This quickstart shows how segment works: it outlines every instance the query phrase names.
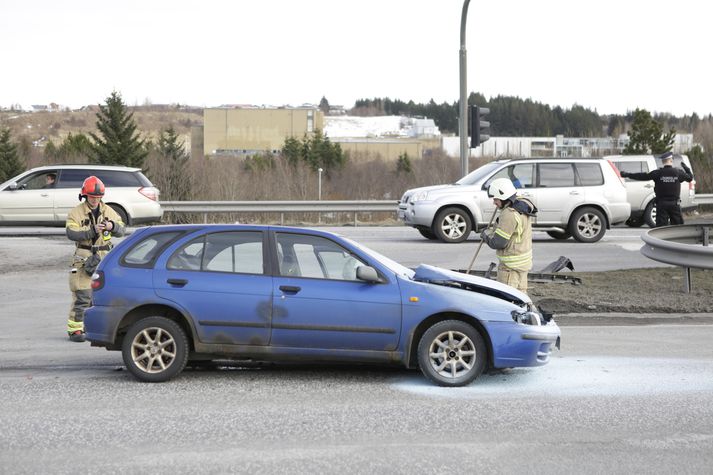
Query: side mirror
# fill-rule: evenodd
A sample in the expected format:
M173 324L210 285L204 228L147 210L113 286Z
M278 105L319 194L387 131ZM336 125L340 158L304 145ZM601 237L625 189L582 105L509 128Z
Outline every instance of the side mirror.
M371 283L377 283L382 282L378 275L377 271L373 267L367 266L359 266L356 270L356 275L357 279L365 281Z
M13 182L9 184L8 189L12 191L14 191L18 189L18 186L16 182Z

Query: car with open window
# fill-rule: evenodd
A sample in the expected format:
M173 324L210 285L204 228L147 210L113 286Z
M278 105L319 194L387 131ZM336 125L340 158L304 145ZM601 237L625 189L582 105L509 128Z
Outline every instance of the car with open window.
M624 178L628 201L631 206L631 214L626 224L632 227L639 227L645 224L653 228L656 222L656 207L653 181L643 181ZM663 166L662 161L659 156L651 155L618 155L606 157L621 171L632 173L648 173ZM681 183L680 205L683 212L696 208L694 203L696 183L695 179L690 182ZM674 168L682 168L681 163L685 163L691 170L692 168L689 158L685 155L674 154L673 163Z
M487 226L496 207L486 192L494 179L509 178L518 190L518 195L529 199L538 209L532 229L545 231L554 239L567 239L571 237L580 242L598 242L611 226L625 222L629 217L631 206L627 200L626 189L617 169L611 161L599 158L525 158L496 160L479 167L453 184L436 185L406 190L399 203L398 216L407 225L413 227L428 239L451 243L466 241L472 231L478 232Z
M121 352L128 371L140 381L161 382L177 376L189 363L220 359L267 361L369 362L419 368L429 380L444 386L462 386L474 381L485 369L536 366L547 364L554 347L559 348L560 331L552 316L540 311L526 294L506 285L485 278L425 265L411 270L347 238L326 231L292 227L245 225L172 225L141 228L117 245L103 260L92 278L93 304L85 313L86 336L92 345Z
M79 203L79 192L85 179L94 174L107 186L103 201L114 209L125 224L132 225L160 221L163 212L159 203L159 191L143 173L140 168L97 165L55 165L32 168L0 185L0 225L64 225L69 211Z

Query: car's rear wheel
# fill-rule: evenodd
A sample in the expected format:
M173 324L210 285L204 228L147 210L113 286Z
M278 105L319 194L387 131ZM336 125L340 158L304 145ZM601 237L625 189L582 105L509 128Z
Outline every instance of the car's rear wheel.
M446 320L433 325L423 334L418 347L418 358L420 369L428 379L441 386L455 387L467 385L476 379L483 371L487 362L487 353L484 340L478 331L472 326L464 322L455 320Z
M547 234L551 237L555 239L561 240L565 240L570 238L572 236L571 233L564 231L565 232L555 231L547 231Z
M109 206L118 214L121 220L124 224L125 225L129 225L129 217L125 210L120 206L115 204L110 204Z
M188 357L188 343L186 335L182 328L175 322L163 317L148 317L138 321L131 326L124 338L122 346L122 356L128 371L139 380L146 382L161 382L170 380L181 372L185 367Z
M430 240L434 240L438 239L436 235L429 229L425 228L418 228L419 233L425 238Z
M444 209L437 214L433 227L433 231L437 238L446 243L457 243L465 241L468 237L472 229L472 223L468 214L462 209L454 207L450 207Z
M644 213L644 219L647 225L652 228L656 227L656 205L653 199L646 207Z
M601 211L591 207L585 207L576 211L571 217L569 225L569 231L575 239L580 242L592 243L601 240L606 231L606 223L605 218Z

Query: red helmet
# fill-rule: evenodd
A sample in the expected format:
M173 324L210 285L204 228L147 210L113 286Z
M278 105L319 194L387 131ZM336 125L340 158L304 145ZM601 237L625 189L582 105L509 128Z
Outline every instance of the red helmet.
M85 196L89 196L102 197L105 193L105 186L101 180L95 176L89 176L84 180L81 191L81 195Z

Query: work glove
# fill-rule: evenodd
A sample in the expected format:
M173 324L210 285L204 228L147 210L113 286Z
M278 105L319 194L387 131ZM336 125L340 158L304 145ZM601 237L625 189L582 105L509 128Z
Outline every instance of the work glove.
M626 178L630 176L629 172L622 171L621 170L620 175L622 178Z
M691 174L692 174L691 169L687 166L685 162L682 161L681 164L681 166L686 173Z
M487 232L487 229L486 229L481 232L480 236L483 242L487 244L489 241L490 237Z

